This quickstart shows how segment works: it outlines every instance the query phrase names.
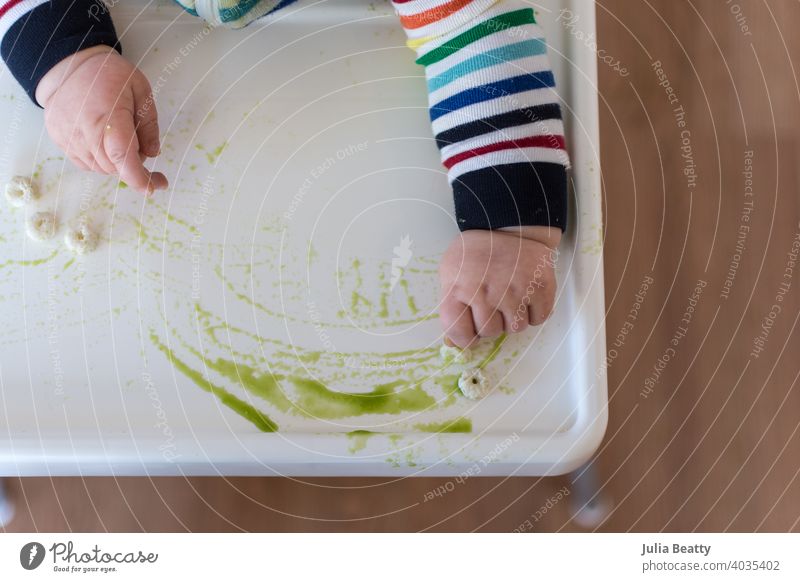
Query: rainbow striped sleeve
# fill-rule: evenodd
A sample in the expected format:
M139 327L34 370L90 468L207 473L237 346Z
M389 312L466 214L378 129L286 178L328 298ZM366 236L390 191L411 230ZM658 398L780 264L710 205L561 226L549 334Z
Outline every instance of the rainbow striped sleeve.
M452 186L457 220L461 230L499 228L508 226L541 225L565 229L567 213L567 170L569 166L560 107L542 30L536 23L533 10L520 0L392 0L409 40L408 44L417 51L417 63L425 67L433 132Z

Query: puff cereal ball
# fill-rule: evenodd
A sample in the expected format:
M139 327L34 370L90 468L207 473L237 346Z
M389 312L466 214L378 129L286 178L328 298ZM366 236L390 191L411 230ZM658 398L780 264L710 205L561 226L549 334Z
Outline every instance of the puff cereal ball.
M83 255L91 252L97 247L98 241L98 236L86 222L80 222L68 230L65 236L65 244L70 250L79 255Z
M5 196L8 203L13 207L20 208L30 204L38 198L38 194L35 190L29 178L21 176L15 176L6 184L5 191Z
M26 218L26 231L29 237L36 241L45 241L51 239L55 236L57 228L57 220L55 214L51 212L37 212Z

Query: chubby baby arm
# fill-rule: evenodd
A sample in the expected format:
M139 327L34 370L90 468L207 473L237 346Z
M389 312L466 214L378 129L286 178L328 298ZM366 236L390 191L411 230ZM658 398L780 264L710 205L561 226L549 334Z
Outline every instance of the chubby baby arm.
M79 168L120 176L133 187L143 192L166 187L166 178L161 174L152 174L144 168L143 159L157 154L159 148L157 117L148 82L139 71L119 54L119 42L106 5L100 0L18 0L0 5L0 51L7 67L33 101L44 108L47 129L54 141Z
M461 234L451 243L440 264L442 300L440 314L446 338L463 348L480 338L518 332L543 322L552 311L556 287L554 268L556 250L567 221L567 156L560 106L542 29L537 25L532 8L521 0L405 0L394 4L412 46L418 53L417 63L425 67L433 133L454 194L455 214Z
M79 51L56 64L40 81L35 93L37 102L44 108L45 122L49 135L75 165L84 170L117 176L136 190L148 194L167 187L167 179L163 174L150 172L144 165L144 159L158 155L160 148L158 117L150 85L143 73L111 47L100 45Z

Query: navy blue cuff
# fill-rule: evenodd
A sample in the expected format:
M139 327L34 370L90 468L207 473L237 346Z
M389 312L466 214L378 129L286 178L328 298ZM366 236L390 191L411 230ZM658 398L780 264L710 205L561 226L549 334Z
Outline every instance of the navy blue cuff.
M548 226L565 230L567 225L567 169L561 164L545 162L505 164L476 170L462 175L453 182L455 210L458 225L461 231L476 229L489 230L512 226Z
M101 0L52 0L37 7L16 21L4 36L0 45L0 53L10 71L35 103L35 92L41 78L54 66L67 57L81 50L99 45L109 45L121 53L121 48L108 10Z

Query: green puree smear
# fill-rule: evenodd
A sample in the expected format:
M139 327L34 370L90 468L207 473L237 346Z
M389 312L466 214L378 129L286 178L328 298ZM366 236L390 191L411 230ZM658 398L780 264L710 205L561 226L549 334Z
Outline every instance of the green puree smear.
M250 394L266 402L278 411L306 418L332 420L371 414L397 415L403 413L431 410L454 404L458 396L457 373L436 377L434 382L443 388L447 396L441 403L422 388L423 381L413 379L397 380L377 385L367 392L341 392L332 390L321 381L292 374L279 374L229 359L206 357L196 349L184 344L186 349L203 362L203 368L214 371L227 381L240 386ZM255 424L261 431L270 432L278 430L277 424L255 407L240 399L225 389L212 383L205 374L190 367L161 342L155 332L151 331L150 338L154 345L167 356L173 366L200 387L218 397L224 404ZM415 431L435 433L468 433L472 431L472 422L467 418L458 418L440 422L414 424ZM502 335L494 343L489 352L477 366L483 368L496 358L507 337ZM347 434L354 440L353 449L360 450L366 446L367 431L356 431ZM206 331L211 331L206 324Z
M37 259L23 260L10 259L0 264L0 268L4 268L10 266L38 266L47 262L53 259L58 253L58 249L54 249L51 254L45 257Z
M348 450L352 453L358 452L366 447L369 438L380 433L364 430L357 430L346 433L347 437L352 443Z
M496 359L500 352L502 346L507 339L508 335L504 333L497 338L494 343L489 353L476 367L480 369L483 369L490 363Z
M455 419L449 420L442 422L422 423L414 425L414 429L419 432L426 433L472 433L472 422L469 418L460 417ZM348 449L350 453L355 453L364 449L367 445L370 438L376 436L389 436L390 440L394 443L400 435L393 433L387 433L364 430L357 430L345 433L351 444Z
M248 392L265 400L281 411L312 418L335 419L372 414L395 414L425 410L435 406L436 402L419 384L401 380L376 386L370 392L354 393L332 391L320 381L291 375L287 376L258 371L254 367L219 358L213 361L205 360L206 365L229 380L239 383Z
M320 381L289 375L281 375L260 371L251 366L220 358L213 360L204 358L195 350L187 348L203 360L205 366L227 379L240 385L251 394L265 400L280 411L311 418L336 419L372 414L395 414L428 410L436 406L436 400L423 389L420 382L400 380L375 386L371 391L360 393L339 392L331 390ZM151 331L151 340L157 348L167 355L175 367L201 387L221 397L233 395L209 382L203 375L175 357L171 350L162 344L155 333ZM237 412L252 420L248 415L254 412L263 417L256 409L248 405L248 414L235 407ZM237 401L237 406L244 403Z
M221 402L243 417L251 422L258 428L264 432L274 432L278 431L278 425L256 408L238 398L226 390L213 384L204 378L202 374L191 368L182 361L175 357L172 351L168 347L161 343L155 333L151 332L150 336L151 340L158 349L167 356L172 365L204 390L211 393L219 398Z
M470 419L461 417L455 419L437 423L429 423L415 424L414 428L420 432L437 433L468 433L472 432L472 423Z
M206 157L209 163L213 165L228 146L228 142L224 142L214 149L210 151L206 151ZM196 144L195 148L200 151L205 151L205 147L201 144Z

